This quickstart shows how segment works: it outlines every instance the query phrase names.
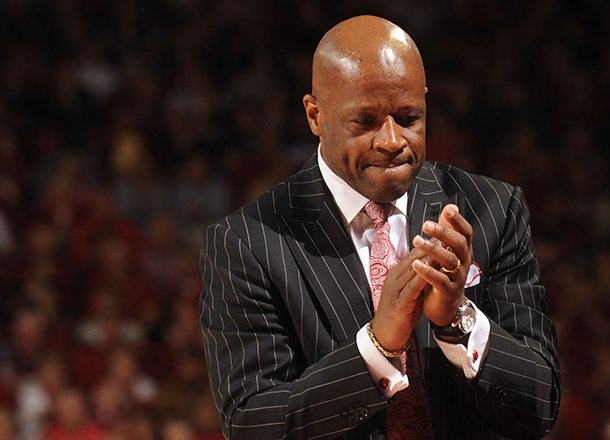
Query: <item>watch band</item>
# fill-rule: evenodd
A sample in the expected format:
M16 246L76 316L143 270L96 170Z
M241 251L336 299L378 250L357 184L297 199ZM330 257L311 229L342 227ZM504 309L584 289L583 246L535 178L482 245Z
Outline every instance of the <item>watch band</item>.
M444 338L442 337L453 338L461 338L469 334L472 330L476 321L476 316L467 317L468 309L472 309L472 313L476 313L471 301L466 298L464 302L460 305L452 322L446 325L438 326L431 322L431 324L437 337ZM464 318L469 319L468 325L464 327Z

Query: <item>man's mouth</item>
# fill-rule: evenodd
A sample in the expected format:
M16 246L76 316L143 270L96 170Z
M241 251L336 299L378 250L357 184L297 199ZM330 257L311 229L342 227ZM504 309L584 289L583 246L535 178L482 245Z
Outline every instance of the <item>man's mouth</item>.
M392 162L387 165L386 168L393 168L401 166L408 163L409 162Z
M395 158L388 162L374 162L369 165L371 166L381 168L385 168L390 169L399 167L405 165L412 165L414 161L412 155L407 157L399 158Z

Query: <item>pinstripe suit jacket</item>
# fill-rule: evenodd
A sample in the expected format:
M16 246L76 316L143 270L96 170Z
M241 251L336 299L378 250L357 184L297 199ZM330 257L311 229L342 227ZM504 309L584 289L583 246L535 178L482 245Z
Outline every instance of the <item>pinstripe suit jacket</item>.
M225 436L232 439L384 439L385 409L388 403L371 378L355 344L355 333L373 317L368 280L335 204L321 176L315 155L302 170L244 207L207 228L201 249L200 266L203 278L200 317L211 384ZM426 162L409 191L408 221L411 240L426 219L436 219L444 203L456 203L474 228L473 253L484 274L480 283L465 292L489 318L491 323L490 349L477 378L470 382L447 361L433 339L428 322L422 316L417 331L436 439L538 438L551 429L559 404L559 369L556 354L554 327L547 314L543 287L538 284L538 268L530 235L528 210L519 188L438 163Z

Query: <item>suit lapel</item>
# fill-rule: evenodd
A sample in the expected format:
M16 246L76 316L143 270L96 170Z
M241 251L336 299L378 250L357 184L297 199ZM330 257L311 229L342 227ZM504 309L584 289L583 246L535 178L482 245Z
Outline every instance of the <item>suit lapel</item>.
M409 243L411 243L416 234L420 234L424 222L428 220L437 221L440 213L445 205L452 203L459 207L460 212L464 212L464 193L456 186L441 180L445 174L436 171L436 164L426 162L409 190L408 207ZM417 325L416 329L422 366L426 373L429 369L429 358L428 349L437 347L427 320L423 315Z
M323 314L328 328L334 340L341 343L353 338L358 329L372 318L372 307L367 278L350 237L344 227L339 211L322 178L315 157L288 184L288 191L290 199L290 214L284 218L288 233L288 244L310 286Z
M464 206L464 194L457 186L453 186L448 182L441 181L443 175L435 170L436 165L433 163L425 163L425 164L409 190L407 213L408 217L410 244L414 237L421 232L423 223L427 220L437 221L442 208L446 205L452 203L457 205L462 213Z

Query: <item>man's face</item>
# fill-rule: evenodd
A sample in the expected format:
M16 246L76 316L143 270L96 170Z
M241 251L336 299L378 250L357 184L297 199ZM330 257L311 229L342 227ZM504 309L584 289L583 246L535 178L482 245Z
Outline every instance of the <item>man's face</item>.
M309 121L313 132L319 136L322 156L331 169L357 191L369 199L379 202L388 202L396 199L406 192L422 166L425 156L425 119L426 113L425 92L425 77L418 57L402 55L402 59L393 58L395 63L373 62L361 62L356 72L337 70L337 78L333 78L331 87L323 87L319 96L306 96L304 100Z

